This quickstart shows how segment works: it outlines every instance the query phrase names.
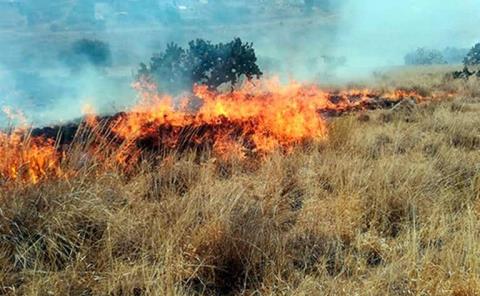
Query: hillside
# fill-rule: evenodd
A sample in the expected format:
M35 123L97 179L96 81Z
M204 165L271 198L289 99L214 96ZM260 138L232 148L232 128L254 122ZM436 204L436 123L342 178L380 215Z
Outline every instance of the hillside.
M443 74L421 71L386 75L374 83L376 88L411 87L427 92L440 89L456 94L447 99L417 104L403 104L391 109L352 113L327 122L328 137L298 145L289 151L278 150L259 156L221 158L207 150L200 153L173 153L143 160L133 171L125 171L117 166L105 167L86 158L81 144L68 151L69 158L61 165L76 169L77 177L47 179L35 184L13 181L0 189L0 293L10 295L193 295L197 294L300 295L475 295L480 292L479 266L480 190L480 91L478 81L445 81Z

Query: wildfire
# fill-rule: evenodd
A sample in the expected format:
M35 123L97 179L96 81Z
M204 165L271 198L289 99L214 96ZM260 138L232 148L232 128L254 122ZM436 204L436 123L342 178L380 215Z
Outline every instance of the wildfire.
M2 160L0 163L0 173L1 181L18 180L25 180L35 184L42 178L48 175L53 174L57 175L60 174L60 166L59 168L60 155L56 148L53 140L40 137L32 138L25 137L25 135L16 131L10 134L0 133L0 152L2 156Z
M267 152L280 147L287 147L307 139L317 139L324 138L327 133L325 122L318 112L326 108L335 108L335 104L328 100L328 94L314 87L305 87L299 84L293 84L286 86L282 86L278 83L269 82L256 86L249 84L242 89L226 93L218 93L210 90L204 86L198 86L194 88L194 100L198 100L198 106L191 106L196 103L188 98L180 100L179 106L175 106L173 98L166 96L159 96L156 91L142 92L141 103L132 109L126 116L122 116L114 125L113 131L125 140L133 141L154 135L158 136L159 144L173 148L181 145L185 138L178 137L178 133L183 133L187 127L191 133L189 141L200 143L211 141L214 146L225 148L228 142L244 143L249 149L259 152ZM202 131L202 127L208 128L208 132ZM166 129L171 132L165 133Z
M94 132L96 137L103 137L113 151L113 157L99 157L104 161L113 161L125 166L139 157L144 150L156 151L169 150L180 151L191 148L201 149L206 148L221 156L234 154L239 157L245 157L247 153L264 154L277 149L289 150L297 144L306 141L325 139L328 135L325 114L338 113L363 108L373 101L381 97L395 102L407 97L420 101L423 97L412 91L398 91L383 95L367 89L330 92L321 89L315 85L303 85L297 82L282 86L276 79L247 83L239 89L224 93L210 90L204 86L195 86L192 94L179 99L159 94L154 85L148 84L137 84L140 98L139 103L125 112L109 117L105 124L107 133ZM59 168L63 156L55 138L41 136L29 137L24 127L8 133L0 131L0 152L2 156L0 167L0 181L23 180L36 183L41 179L52 175L57 176L65 173ZM102 123L102 119L92 114L94 109L86 105L84 112L86 114L85 125L93 130ZM102 148L84 153L102 153Z

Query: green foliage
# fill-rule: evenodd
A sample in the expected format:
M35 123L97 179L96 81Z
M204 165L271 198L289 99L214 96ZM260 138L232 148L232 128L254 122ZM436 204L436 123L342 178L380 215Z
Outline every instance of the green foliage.
M480 65L480 43L477 43L468 53L463 62L465 66L475 66Z
M437 50L432 50L424 48L419 48L414 51L407 54L404 59L406 65L426 65L447 64L441 52Z
M102 41L96 40L85 39L81 39L73 43L71 47L68 51L62 53L61 57L72 70L78 70L82 68L86 65L92 65L96 67L101 68L106 67L111 65L111 53L110 46L106 43Z
M138 72L138 77L147 77L153 79L165 91L172 93L191 88L193 84L202 84L214 89L224 83L230 83L233 87L239 80L243 76L249 79L255 77L260 77L262 73L256 63L257 59L252 44L242 42L240 38L237 38L228 43L211 44L211 42L200 39L190 42L186 50L176 44L172 43L168 44L166 49L163 53L154 55L151 59L149 66L142 63Z

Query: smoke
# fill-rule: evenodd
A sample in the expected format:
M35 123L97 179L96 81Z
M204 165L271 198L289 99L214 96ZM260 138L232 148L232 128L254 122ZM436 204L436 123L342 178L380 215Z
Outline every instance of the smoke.
M12 1L0 2L0 88L0 105L22 110L30 122L37 125L68 120L81 116L82 107L87 103L99 112L119 111L135 102L135 95L130 86L139 62L148 62L153 53L162 51L168 42L175 42L184 47L191 39L201 38L215 42L226 42L238 37L253 43L262 69L268 75L276 75L285 80L310 81L324 83L351 80L367 76L378 68L403 64L403 55L417 47L428 47L442 50L446 47L470 47L479 39L475 29L479 27L480 2L473 0L454 1L416 0L394 1L371 0L253 0L248 2L239 0L175 0L109 1L79 0L60 4L47 0ZM91 64L74 73L60 58L60 53L68 50L72 43L82 38L97 39L107 42L112 50L112 65L101 71ZM0 115L0 125L8 121Z
M475 43L480 41L476 29L480 24L478 17L480 10L480 2L473 0L456 1L452 0L437 1L433 0L415 0L393 1L369 0L349 0L345 4L340 23L338 39L338 51L349 56L350 73L361 74L378 67L395 66L403 64L403 58L406 53L418 47L424 47L441 50L447 47L469 48Z

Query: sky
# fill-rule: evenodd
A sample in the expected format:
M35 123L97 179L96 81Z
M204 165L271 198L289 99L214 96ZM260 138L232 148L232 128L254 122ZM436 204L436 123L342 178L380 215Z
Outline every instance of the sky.
M478 30L480 23L480 1L474 0L404 0L400 1L392 0L348 0L340 12L340 22L338 46L341 52L350 56L353 64L360 65L372 64L377 65L393 65L402 63L404 54L409 50L419 47L425 47L442 49L448 46L463 47L469 48L480 39Z

